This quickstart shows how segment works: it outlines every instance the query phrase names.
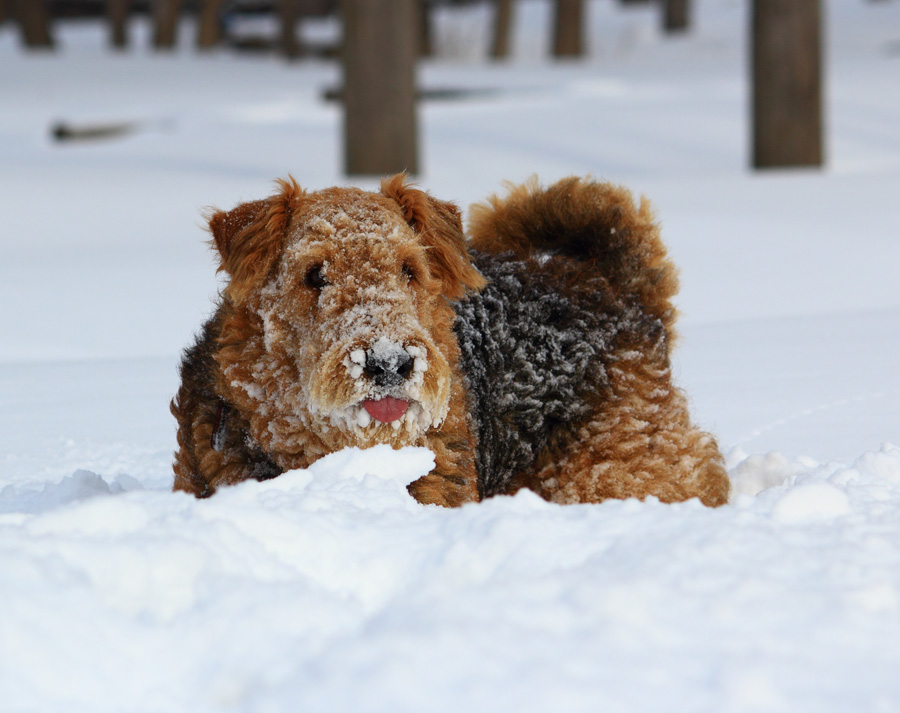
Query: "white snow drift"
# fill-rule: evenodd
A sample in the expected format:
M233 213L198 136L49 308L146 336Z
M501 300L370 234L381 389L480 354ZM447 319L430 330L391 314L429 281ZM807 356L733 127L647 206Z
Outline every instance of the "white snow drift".
M746 2L696 0L690 34L668 39L658 31L658 6L590 2L591 57L579 63L545 60L547 2L519 2L514 59L494 66L481 62L487 39L477 7L441 10L436 34L446 58L423 63L422 85L490 90L422 106L423 187L464 206L535 172L546 182L574 173L625 183L653 200L683 281L677 370L699 423L716 433L727 457L735 495L723 509L631 501L559 508L527 492L453 510L419 506L404 485L431 469L432 455L424 450L342 452L268 482L243 484L203 501L170 492L174 423L166 407L177 385L177 355L210 310L216 282L199 215L202 208L262 197L288 172L313 190L340 182L340 111L320 97L340 80L335 64L180 51L162 56L146 50L146 26L136 24L133 50L111 55L100 26L66 26L57 54L25 54L9 24L0 26L0 304L0 712L386 711L827 712L900 711L900 449L900 412L900 238L900 1L826 0L828 165L820 171L750 173L747 169ZM55 145L47 132L58 121L136 121L136 132L107 143Z

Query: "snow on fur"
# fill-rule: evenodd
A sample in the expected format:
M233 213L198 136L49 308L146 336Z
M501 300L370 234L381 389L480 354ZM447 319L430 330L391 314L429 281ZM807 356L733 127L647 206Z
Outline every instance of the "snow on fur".
M734 497L723 509L629 501L560 508L525 492L452 511L416 505L402 487L431 466L423 451L337 453L306 471L226 490L206 502L171 492L174 436L167 403L177 385L177 355L217 292L196 209L264 194L272 177L294 171L305 186L340 184L338 111L318 98L337 70L315 61L298 65L221 53L199 58L190 47L163 58L148 52L148 26L135 19L133 49L107 58L105 26L60 24L61 49L51 55L24 55L14 23L0 25L0 75L8 107L0 121L0 176L4 177L0 317L0 711L93 712L156 711L494 711L886 712L900 709L900 452L880 442L900 440L900 298L896 277L900 256L900 94L896 91L899 3L828 0L828 165L823 171L755 174L746 171L746 2L697 0L690 33L673 40L659 33L659 5L591 1L591 58L585 63L520 62L523 48L545 58L548 1L519 3L515 58L501 65L424 63L421 85L500 89L486 96L424 105L425 188L465 206L537 171L543 180L588 173L628 185L652 198L682 281L676 370L702 425L716 433L727 455ZM55 117L120 119L143 115L172 118L117 141L60 148L47 144L46 129ZM467 23L466 13L490 10L479 4L437 10L459 52L488 39L487 22Z
M779 465L784 482L718 510L688 503L609 501L597 506L556 506L527 491L455 510L419 506L404 487L434 465L428 450L379 448L343 451L270 481L243 483L202 502L186 494L139 490L86 473L30 496L8 488L0 494L0 595L4 612L3 685L5 710L26 710L36 700L43 710L141 711L292 710L400 711L480 709L489 696L492 709L658 711L664 690L679 691L666 710L774 710L804 708L817 711L880 710L898 698L896 639L900 634L900 449L889 447L863 456L851 466ZM773 465L746 457L731 469L736 481L750 480Z

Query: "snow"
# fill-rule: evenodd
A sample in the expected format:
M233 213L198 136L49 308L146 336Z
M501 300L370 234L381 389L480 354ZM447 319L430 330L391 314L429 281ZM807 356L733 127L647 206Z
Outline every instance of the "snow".
M310 190L342 183L339 108L319 97L340 80L333 64L191 51L187 26L181 50L157 55L147 49L147 26L135 24L132 50L113 55L97 25L67 25L57 54L24 53L10 24L0 26L0 207L0 454L0 711L544 711L898 711L900 694L900 354L900 91L900 1L827 0L827 165L823 170L747 171L746 2L695 0L693 32L675 39L662 36L655 7L591 1L591 57L583 62L546 61L545 1L519 2L513 60L489 65L481 61L487 41L479 8L442 9L437 40L449 59L425 61L419 75L424 87L482 90L457 101L429 101L421 112L425 189L466 206L536 172L545 183L570 174L591 174L630 186L653 200L682 279L676 370L697 421L717 435L727 458L735 496L723 509L631 501L561 507L524 492L452 511L417 505L403 486L431 468L432 455L420 449L341 452L273 480L227 488L204 502L170 491L174 425L167 403L177 388L177 356L207 315L217 288L214 259L204 242L201 209L262 197L288 172ZM103 142L53 144L48 131L58 121L136 122L132 133Z

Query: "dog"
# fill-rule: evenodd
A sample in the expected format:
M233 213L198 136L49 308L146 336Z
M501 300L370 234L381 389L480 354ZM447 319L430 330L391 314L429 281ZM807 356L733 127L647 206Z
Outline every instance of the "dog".
M727 502L730 483L715 439L692 425L684 395L673 385L669 356L674 339L676 271L668 257L648 201L635 202L628 189L574 176L544 188L535 179L472 208L467 242L458 208L415 187L402 174L384 179L377 193L341 187L306 192L292 179L278 181L275 195L208 216L213 245L228 279L214 312L182 359L180 387L170 406L179 426L174 489L207 498L223 485L272 478L348 446L427 446L435 455L435 468L407 488L418 502L452 507L527 488L555 503L595 503L611 498L657 498L665 503L697 498L710 507Z

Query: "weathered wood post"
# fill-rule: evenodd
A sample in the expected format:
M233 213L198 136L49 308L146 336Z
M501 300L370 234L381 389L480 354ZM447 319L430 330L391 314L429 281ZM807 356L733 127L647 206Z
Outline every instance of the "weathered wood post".
M294 58L302 55L302 47L296 36L296 28L300 10L297 0L278 0L276 7L280 22L280 50L283 55L289 58Z
M669 33L687 31L689 23L689 0L662 0L663 4L663 27L665 31Z
M584 0L556 0L555 6L553 54L558 57L575 57L583 55L584 51L583 31L584 19Z
M343 50L344 84L343 96L344 112L345 167L348 175L382 175L405 171L414 174L419 171L415 76L415 64L419 47L416 35L416 0L341 0L344 30Z
M221 29L219 20L219 16L222 4L222 0L203 0L200 5L198 14L196 44L199 49L209 49L218 45L221 41Z
M154 47L162 49L169 49L174 47L177 39L177 30L184 0L156 0L154 4Z
M127 31L127 23L130 0L107 0L107 16L110 26L110 40L113 47L120 49L125 48L128 42Z
M416 4L417 16L416 20L417 24L419 55L426 58L434 56L434 37L432 24L432 3L427 0L419 0Z
M752 110L753 164L754 168L797 166L820 166L823 162L822 80L821 75L821 21L820 0L752 0Z
M50 29L48 12L44 0L12 0L11 7L13 19L17 17L26 46L30 48L53 48L55 44Z
M491 57L495 59L501 59L507 57L510 51L510 43L513 9L513 0L495 0L495 12L491 53Z

